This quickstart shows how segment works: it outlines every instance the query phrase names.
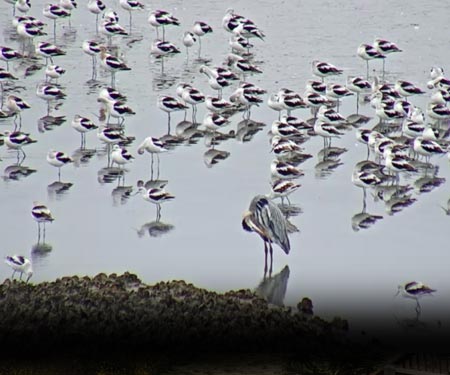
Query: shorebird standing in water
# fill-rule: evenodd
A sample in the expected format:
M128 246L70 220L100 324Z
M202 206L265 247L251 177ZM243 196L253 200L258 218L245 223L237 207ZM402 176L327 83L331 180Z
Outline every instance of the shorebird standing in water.
M242 225L243 229L250 232L255 232L263 239L264 243L265 260L264 275L267 271L267 257L269 252L270 260L269 274L271 276L273 264L273 243L277 244L286 254L289 254L291 248L288 233L299 230L286 219L280 208L267 197L263 195L257 195L252 200L248 210L243 214Z

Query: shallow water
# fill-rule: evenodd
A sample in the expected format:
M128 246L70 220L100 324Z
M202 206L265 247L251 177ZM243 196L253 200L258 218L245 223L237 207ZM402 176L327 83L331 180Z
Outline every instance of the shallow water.
M231 153L228 158L211 167L206 166L204 156L209 148L201 138L196 144L180 146L161 156L160 178L169 180L167 190L177 198L163 205L161 222L168 225L155 229L156 207L139 197L122 198L116 178L108 182L104 175L107 159L103 146L93 133L87 134L87 148L96 151L84 164L63 167L61 180L74 185L59 194L52 184L58 180L56 169L47 164L44 156L52 148L74 154L80 146L79 135L69 125L75 113L95 119L100 108L96 100L99 87L109 85L111 76L99 68L96 82L91 82L91 59L81 51L82 40L96 38L94 17L81 3L72 16L73 33L67 33L67 21L58 21L56 43L67 51L67 55L55 58L55 62L68 71L59 81L68 97L60 108L50 114L67 117L64 124L45 130L38 120L46 115L46 103L35 95L36 84L44 79L44 68L24 78L25 66L14 62L12 70L20 79L15 92L33 106L23 114L23 130L29 132L39 142L26 148L27 157L21 165L37 171L19 180L9 179L7 167L16 164L16 152L1 148L0 200L3 210L1 256L17 253L32 257L34 265L33 283L63 276L132 271L147 283L181 278L205 288L220 291L236 288L256 288L263 276L263 247L259 237L241 230L241 217L254 195L269 193L269 165L272 158L267 132L278 115L265 105L252 110L252 120L266 124L248 143L234 139L223 142L215 148ZM137 158L126 168L125 183L136 191L136 181L150 179L150 155L137 155L137 145L147 136L163 136L167 131L167 116L155 105L159 94L175 95L175 85L181 81L190 82L207 94L211 92L204 77L198 73L199 62L195 61L196 47L192 49L188 60L185 51L165 61L163 74L161 63L150 55L150 45L156 34L147 23L149 9L163 7L180 18L181 28L167 29L166 37L180 47L183 32L198 19L206 20L214 29L214 33L203 38L202 53L214 65L220 65L228 50L228 36L221 26L221 20L228 6L253 20L267 35L265 42L255 41L255 59L265 73L248 79L273 93L283 86L303 93L305 80L312 78L311 61L318 59L330 62L345 69L345 75L332 81L343 83L348 75L365 75L365 63L356 56L356 47L379 36L394 41L405 51L388 57L386 79L406 79L425 88L431 65L445 65L449 55L446 45L448 7L441 2L387 2L357 1L335 2L296 1L290 2L194 2L175 1L147 4L147 10L133 14L133 33L131 37L114 40L132 71L116 73L116 87L128 96L128 103L137 113L125 121L126 133L137 138L128 149ZM303 146L313 157L301 165L305 175L300 181L302 187L290 197L303 213L291 219L301 230L291 236L292 250L288 257L277 248L274 255L274 275L288 265L290 272L284 303L295 304L306 295L313 300L315 313L326 316L342 315L358 326L359 319L370 316L389 325L415 316L413 300L392 299L398 284L419 279L438 290L434 297L423 300L420 319L431 329L448 326L449 284L447 240L448 218L441 206L446 207L450 194L448 185L450 165L446 157L432 159L439 168L438 176L448 180L428 193L421 193L417 175L401 181L413 185L411 194L417 201L399 213L390 216L383 202L367 194L367 211L384 217L368 230L352 230L352 217L363 209L363 192L351 183L352 167L366 156L366 147L356 142L354 129L332 143L349 150L339 157L341 164L328 174L320 170L318 153L323 146L322 138L314 137ZM37 227L29 213L35 199L47 204L56 219L47 229L45 246L37 246ZM1 44L20 48L10 23L11 11L9 4L0 4ZM355 112L355 97L343 100L340 112L346 116ZM118 11L121 25L128 27L128 13L108 0L107 5ZM372 128L377 122L373 110L366 104L359 112L374 118L364 127ZM30 14L42 18L43 1L34 1ZM428 95L410 99L414 104L425 108ZM172 115L172 131L184 118L180 112ZM12 118L0 122L0 132L12 128ZM240 114L233 117L229 129L238 131ZM371 74L380 74L381 62L371 62ZM293 114L305 119L311 116L308 110L300 110ZM10 276L10 270L3 264L0 269L5 278ZM49 21L47 40L53 41L52 26ZM206 110L200 107L197 119L203 119Z

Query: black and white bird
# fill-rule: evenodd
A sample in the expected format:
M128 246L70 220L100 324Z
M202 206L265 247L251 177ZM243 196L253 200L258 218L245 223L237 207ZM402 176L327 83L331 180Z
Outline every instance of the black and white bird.
M66 73L66 70L62 68L63 67L57 65L51 64L52 65L47 65L45 72L46 77L46 81L47 81L55 79L57 82L58 78L59 78Z
M51 223L55 220L54 219L51 212L48 208L48 207L43 204L39 202L35 201L34 203L33 201L33 206L31 211L31 215L38 225L38 240L40 240L41 232L41 223L43 227L44 242L45 240L45 224L49 222Z
M374 41L373 45L376 50L381 54L385 55L385 56L390 54L393 53L402 52L402 50L394 43L384 39L380 38L376 38ZM385 71L385 63L386 59L383 59L383 75Z
M129 152L126 148L121 148L118 144L114 144L111 153L111 157L112 163L115 163L120 167L124 165L132 162L134 158Z
M61 168L66 165L73 163L73 159L68 155L65 153L60 151L50 150L47 154L46 159L49 164L57 168L58 168L58 181L60 181L61 173Z
M233 110L237 109L236 108L235 104L227 100L214 97L210 96L206 96L205 100L205 104L208 110L212 111L212 112L220 114Z
M162 40L163 42L165 39L165 27L173 25L174 26L180 26L179 20L175 17L169 12L164 10L156 10L149 13L148 21L150 25L156 28L157 38L159 38L159 28L161 27L163 31Z
M124 61L119 58L108 53L105 46L100 46L100 58L101 66L105 69L111 72L111 86L114 87L115 83L115 73L119 71L130 71L131 69Z
M102 108L105 110L108 117L107 121L109 121L109 118L112 117L118 120L118 125L121 126L123 125L126 117L135 115L136 113L131 107L124 102L120 101L113 100L109 100L102 97L100 97L96 100L102 104Z
M23 149L23 147L37 142L37 141L31 138L29 134L30 133L25 133L20 131L16 131L12 132L8 131L4 131L4 136L3 138L6 145L9 148L22 151L23 157L27 156L26 155Z
M257 66L253 64L248 60L238 55L230 53L226 58L226 64L232 68L235 72L241 75L244 82L246 74L262 73L262 70Z
M159 96L157 100L157 104L158 108L159 108L168 114L168 133L170 133L170 131L171 113L177 111L184 111L189 108L180 100L172 96Z
M303 171L295 167L291 164L286 162L275 159L271 163L270 168L271 172L272 180L277 179L290 179L288 180L296 179L304 175Z
M425 91L416 86L412 83L407 81L401 80L397 80L395 84L395 88L400 95L404 97L407 97L413 95L423 94L426 92Z
M366 76L368 79L369 75L369 60L380 59L385 59L386 56L379 52L374 46L367 44L362 43L358 48L357 51L357 55L362 59L366 61L366 65L367 71Z
M143 199L156 205L157 207L157 212L156 221L160 220L161 216L161 204L165 203L165 202L173 200L175 196L167 192L163 189L159 188L155 188L147 189L142 185L138 187L138 191L141 195Z
M201 45L201 43L202 37L213 32L213 31L212 27L205 22L201 21L196 21L193 26L192 28L192 32L198 37L199 47L198 52L198 56L200 59L202 43Z
M19 117L19 131L21 126L22 121L21 114L24 110L31 108L31 107L26 101L19 97L14 95L8 95L7 99L6 100L6 107L10 115L14 115L15 117Z
M131 35L132 27L132 12L135 11L144 10L145 8L144 4L136 0L120 0L119 3L121 7L125 10L129 12L129 25L130 33Z
M71 123L71 126L77 131L81 134L81 148L84 148L86 145L86 133L91 131L94 130L98 129L98 126L94 124L95 123L88 118L84 117L83 117L77 114L76 114L73 119Z
M13 279L16 272L20 272L20 280L22 280L22 274L26 274L27 278L26 281L27 283L33 274L33 271L31 261L25 257L20 255L14 255L10 256L6 256L5 259L5 263L14 270L13 271L11 278Z
M17 60L23 58L23 54L9 47L4 46L0 46L0 60L5 61L6 63L6 69L9 70L9 62Z
M312 70L313 74L321 78L323 83L324 78L327 77L335 75L339 75L343 73L343 70L329 63L320 61L315 59L312 63Z
M91 13L96 15L96 31L98 34L98 17L106 8L106 6L102 0L89 0L87 6L88 9Z
M180 51L173 43L159 39L157 39L152 42L151 46L150 51L151 54L158 58L172 55L180 53Z
M419 299L425 296L432 296L436 290L428 286L421 282L412 281L398 286L398 290L395 296L399 294L406 298L414 299L416 302L416 310L418 314L421 309L420 302L419 304Z
M56 38L56 20L58 19L67 18L71 16L71 12L63 7L57 4L46 4L44 7L43 11L43 15L48 18L53 20L53 24L54 38Z
M337 138L344 134L338 130L335 126L327 122L320 121L316 121L314 125L314 133L324 138L324 148L326 147L330 147L331 145L331 138Z

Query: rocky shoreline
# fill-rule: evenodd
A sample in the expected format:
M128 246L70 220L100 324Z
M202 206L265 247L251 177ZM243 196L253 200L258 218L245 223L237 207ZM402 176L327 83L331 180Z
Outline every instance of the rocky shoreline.
M55 281L36 284L5 280L0 286L0 344L4 347L38 350L44 343L47 351L49 347L57 349L72 347L84 349L98 348L109 349L125 347L129 349L143 348L161 351L168 350L173 351L200 350L217 351L226 350L291 351L318 345L333 345L346 341L347 322L337 318L329 322L303 311L300 303L298 309L274 306L250 290L232 291L222 294L200 289L183 281L160 282L154 285L145 285L135 274L125 273L121 275L98 274L94 277L64 277Z

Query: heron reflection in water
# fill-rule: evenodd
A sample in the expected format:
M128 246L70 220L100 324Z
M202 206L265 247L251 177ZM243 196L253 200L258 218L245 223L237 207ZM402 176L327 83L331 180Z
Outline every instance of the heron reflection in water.
M256 232L264 241L265 262L264 273L266 274L268 266L267 261L268 252L270 255L269 278L272 272L273 262L273 243L277 244L287 255L290 251L290 243L288 233L297 232L298 228L287 220L278 206L264 195L257 195L252 200L248 210L243 214L242 225L244 230L251 232Z
M262 280L255 290L255 293L266 299L268 302L277 306L283 306L287 288L290 272L289 267L286 265L280 272L273 276L269 276L268 279L265 274Z

